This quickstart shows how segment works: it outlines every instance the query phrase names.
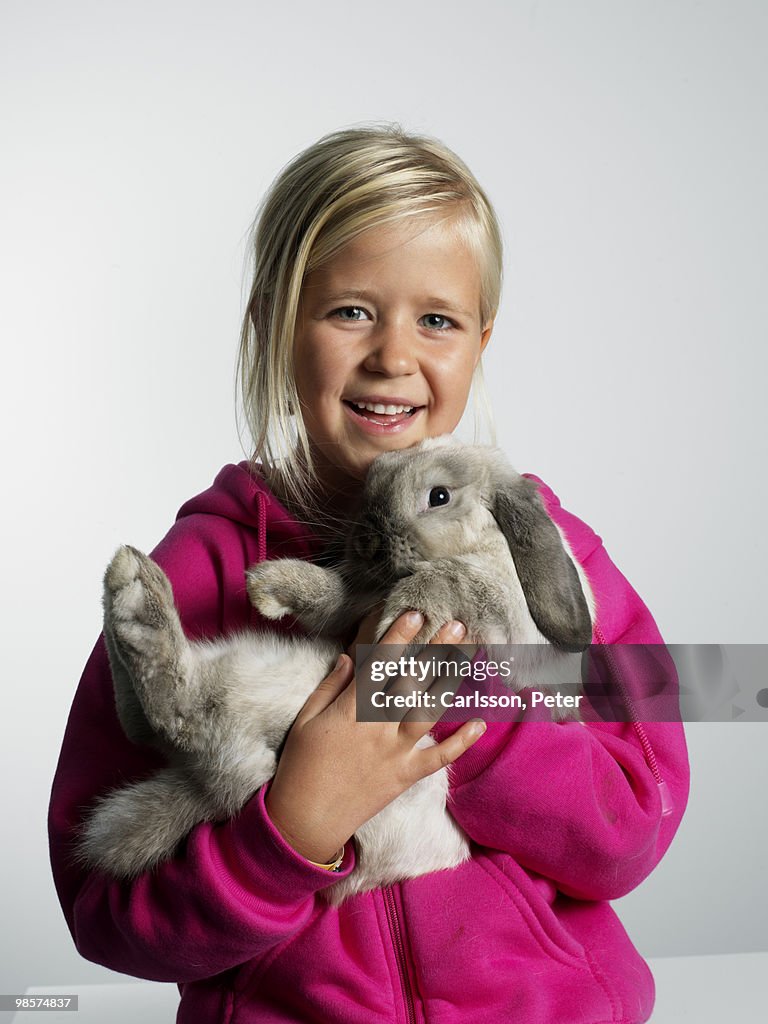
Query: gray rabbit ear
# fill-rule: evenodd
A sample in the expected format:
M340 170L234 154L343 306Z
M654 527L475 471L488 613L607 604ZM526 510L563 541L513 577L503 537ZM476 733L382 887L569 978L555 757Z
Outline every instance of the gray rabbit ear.
M564 548L559 532L546 512L534 483L522 476L505 482L496 492L491 510L508 543L531 616L539 630L557 649L576 653L588 648L592 638L592 625L589 609L575 566Z

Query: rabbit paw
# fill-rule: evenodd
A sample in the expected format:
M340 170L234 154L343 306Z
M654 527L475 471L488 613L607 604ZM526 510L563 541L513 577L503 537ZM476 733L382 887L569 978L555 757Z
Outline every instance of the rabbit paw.
M385 603L383 611L377 627L377 637L380 638L397 618L409 609L420 612L424 618L424 624L412 642L416 644L427 643L445 623L455 618L463 618L457 612L456 588L448 578L430 573L417 573L400 580L394 587Z
M140 551L130 546L123 546L117 552L106 571L104 582L105 625L110 629L122 652L132 661L136 652L142 652L152 643L161 645L176 640L179 626L170 583L160 567Z
M293 560L286 559L264 562L247 569L246 576L246 586L251 603L263 617L274 620L296 613L296 592L291 575L286 572L286 563Z
M346 608L345 592L343 582L337 573L301 559L278 559L258 564L247 570L247 590L252 604L265 618L276 619L291 614L306 628L312 631L321 630L332 624L338 614Z
M151 727L176 742L184 728L180 704L184 703L190 683L195 673L195 660L182 628L174 603L170 582L157 564L135 548L123 546L118 551L107 569L104 580L104 634L116 683L120 688L133 690Z

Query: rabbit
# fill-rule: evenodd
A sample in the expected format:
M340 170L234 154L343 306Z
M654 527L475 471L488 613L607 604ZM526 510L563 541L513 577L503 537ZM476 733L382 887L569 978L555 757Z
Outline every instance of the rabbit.
M257 564L246 571L249 600L268 620L293 615L309 635L297 638L250 630L212 641L189 642L182 629L167 576L151 559L127 545L118 550L106 572L104 582L104 634L112 672L118 716L129 740L159 746L169 765L146 780L112 791L96 803L79 836L78 859L118 878L132 878L170 856L195 823L232 817L275 771L281 744L306 699L332 668L343 648L339 638L383 599L377 638L408 608L422 612L425 623L413 643L425 644L444 622L458 618L467 628L465 642L490 648L497 644L520 644L513 683L518 689L538 682L542 664L574 666L568 655L584 651L591 641L595 607L591 586L558 527L548 517L534 484L514 471L497 448L461 444L449 435L376 457L367 474L359 509L343 539L319 564L297 559L277 559ZM446 809L450 768L444 768L413 785L355 832L356 870L322 891L330 903L398 880L456 866L470 856L468 840ZM417 742L427 747L436 741L427 734Z

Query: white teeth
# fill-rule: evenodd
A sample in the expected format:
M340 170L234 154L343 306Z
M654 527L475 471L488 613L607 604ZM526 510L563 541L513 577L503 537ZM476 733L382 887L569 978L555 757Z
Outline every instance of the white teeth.
M374 404L370 403L352 402L357 408L372 412L379 414L393 415L412 411L413 406L394 405Z

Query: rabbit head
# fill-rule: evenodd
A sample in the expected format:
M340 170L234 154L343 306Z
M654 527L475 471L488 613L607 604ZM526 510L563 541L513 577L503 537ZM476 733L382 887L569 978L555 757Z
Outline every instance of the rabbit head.
M495 524L489 509L481 499L487 476L487 453L478 448L462 445L449 437L426 440L414 447L385 453L374 460L366 477L359 514L348 540L348 554L355 555L372 565L376 574L395 579L408 575L420 564L473 551L482 546L483 535Z
M591 591L560 532L547 514L534 484L513 470L499 449L463 444L449 436L429 439L412 448L385 453L373 461L366 478L360 512L347 540L347 560L368 578L389 582L413 573L420 566L438 559L464 556L487 558L491 567L500 529L510 550L530 615L540 632L553 646L566 651L581 651L589 645L592 635Z

